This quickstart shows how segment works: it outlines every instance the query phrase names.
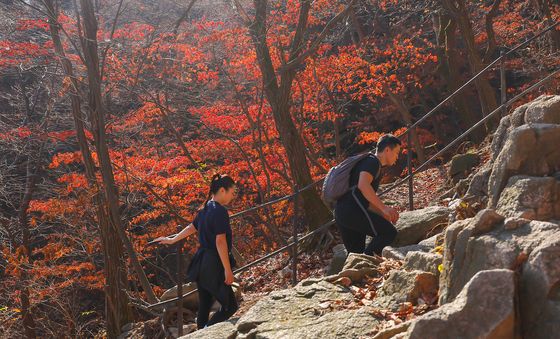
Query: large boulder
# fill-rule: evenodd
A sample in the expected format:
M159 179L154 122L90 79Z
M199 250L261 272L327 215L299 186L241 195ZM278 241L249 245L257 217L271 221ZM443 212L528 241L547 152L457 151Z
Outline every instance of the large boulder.
M480 160L479 154L471 153L466 153L464 154L458 154L453 156L449 169L448 174L453 183L457 183L461 179L466 178L471 172L473 168L479 164Z
M534 124L532 125L523 125L511 131L503 147L495 160L492 171L489 178L488 188L489 196L489 206L495 207L503 190L507 184L510 177L517 175L543 176L552 175L560 170L560 131L560 125L550 124Z
M544 95L532 101L517 108L509 115L502 118L499 126L494 134L491 146L492 160L495 160L504 146L509 135L512 130L525 124L560 124L560 96Z
M522 333L524 338L549 338L552 333L560 334L560 237L556 236L547 240L542 244L533 250L527 261L523 266L520 281L519 295Z
M556 95L544 95L536 99L526 105L526 109L524 113L520 110L518 113L519 117L515 115L513 120L514 124L521 123L529 124L536 123L560 124L560 96Z
M470 338L507 339L516 338L515 317L515 295L516 291L515 280L515 275L513 271L504 269L498 269L478 272L472 278L453 302L442 306L412 321L404 338L454 338Z
M425 303L432 304L437 301L438 287L438 280L435 274L416 270L412 271L396 270L392 270L379 292L379 296L374 302L375 305L385 308L393 309L395 312L399 308L401 304L407 302L417 306L420 302L420 298Z
M197 325L194 323L189 323L191 324L183 325L183 333L182 337L183 337L190 333L197 331ZM178 332L179 332L177 327L168 327L169 330L171 338L178 338L179 336Z
M342 269L342 271L350 269L363 269L365 268L376 269L383 259L378 256L371 256L364 254L354 253L350 253L346 259Z
M428 246L419 243L419 244L410 245L401 247L397 247L387 246L383 248L382 255L384 258L396 260L404 260L406 256L409 252L415 252L419 251L428 252L433 248Z
M339 273L342 269L345 263L348 254L343 243L338 245L334 246L332 250L333 252L333 258L332 258L328 268L327 269L326 275L331 275Z
M347 258L341 271L335 275L326 276L326 280L332 282L344 277L349 278L353 282L359 282L367 276L371 277L375 277L379 276L378 267L383 260L380 256L371 256L363 254L350 253Z
M445 237L443 271L440 277L440 305L453 302L467 283L480 271L495 269L508 269L519 270L520 274L519 281L520 319L524 336L528 338L548 338L550 334L560 330L560 225L558 221L542 221L511 217L505 219L491 210L482 210L475 218L458 221L446 229Z
M313 337L336 338L355 338L361 336L368 335L379 322L374 316L364 310L325 312L330 301L348 302L354 299L353 295L347 288L317 279L309 279L301 282L294 288L280 291L276 291L263 298L238 320L237 329L242 336L250 332L252 337L265 338L309 338Z
M314 309L319 307L320 301L337 300L351 300L352 294L344 287L321 280L315 280L311 279L300 282L295 288L277 291L274 291L267 296L260 300L246 313L240 318L237 324L238 329L242 332L246 332L264 323L271 322L303 319L311 321L317 318Z
M385 328L378 332L373 338L374 339L393 339L401 337L402 338L405 333L408 329L412 323L411 321L407 321L399 324L398 325Z
M459 221L450 226L446 231L444 249L443 270L440 277L440 305L452 301L467 282L479 271L497 268L511 268L515 266L519 258L530 253L545 241L560 238L560 227L557 223L538 221L531 221L527 224L519 225L515 228L505 227L504 221L499 221L501 216L495 216L494 221L481 222L482 214L486 214L488 219L493 211L489 210L482 210L475 218Z
M257 338L299 339L304 338L341 338L351 339L370 336L381 321L377 319L365 308L361 308L356 310L347 310L330 312L322 315L318 312L316 317L310 318L285 319L272 322L267 322L259 324L251 333L248 337Z
M443 232L434 235L429 238L426 239L419 242L418 245L424 246L429 248L432 249L434 248L443 241L444 234Z
M417 270L426 272L430 272L439 278L440 273L439 268L442 263L443 259L442 255L435 253L429 253L417 251L412 251L407 254L404 261L403 268L410 270Z
M195 292L183 298L183 307L187 308L187 309L196 311L198 308L198 294L199 293ZM178 297L177 289L176 285L171 288L167 290L161 295L160 300L164 301ZM182 294L185 295L195 290L196 290L197 286L195 282L191 282L182 285Z
M539 177L515 176L510 178L507 185L500 196L497 205L497 211L507 217L518 217L535 220L548 220L556 218L560 220L560 179L553 177Z
M416 244L427 237L429 235L439 233L447 224L450 209L442 206L433 206L422 209L411 211L402 212L396 226L398 233L396 239L391 245L394 247L399 247Z
M179 338L180 339L213 339L211 338L220 339L235 339L237 335L237 331L235 325L230 322L226 321L227 322L221 322L197 331L188 334Z
M183 307L192 311L198 311L198 292L190 293L195 290L196 290L197 286L195 282L191 282L182 285L182 292L183 296L190 294L183 298ZM164 301L178 297L177 289L176 285L171 288L167 290L161 295L160 300ZM232 284L232 288L236 297L238 301L242 299L242 292L239 284L235 282ZM219 303L215 302L212 308L214 310L219 309Z
M464 197L468 199L479 199L484 202L486 202L488 195L488 183L490 175L492 171L492 163L493 162L489 161L483 165L475 174L471 176L470 182Z
M511 175L522 174L532 175L537 173L524 172L523 164L516 165L515 162L526 156L532 157L545 154L546 149L536 149L526 152L527 148L523 144L523 138L529 138L525 135L511 135L515 130L524 125L530 125L532 129L536 124L543 124L560 125L560 96L542 96L531 102L516 108L511 114L506 116L501 119L499 126L493 136L491 146L491 156L488 162L472 177L469 188L464 196L486 202L489 192L494 193L492 204L496 203L499 196L499 192L492 192L497 187L501 189ZM511 160L506 164L500 164L501 160L496 162L501 153L503 158L507 157L507 153L510 153ZM507 174L507 169L503 165L512 166L513 164L515 174ZM509 141L512 137L515 139L521 139L518 142L508 145L507 151L504 150ZM489 187L490 176L493 171L493 166L496 166L496 171L493 178L491 187ZM535 153L530 155L522 153Z

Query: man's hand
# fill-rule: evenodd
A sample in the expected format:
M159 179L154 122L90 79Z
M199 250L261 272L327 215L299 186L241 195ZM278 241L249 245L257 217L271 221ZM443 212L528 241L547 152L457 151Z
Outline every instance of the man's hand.
M397 210L391 207L386 206L384 210L385 217L392 223L394 224L398 221L399 217L399 214Z
M234 281L234 277L233 273L230 268L230 270L225 270L225 284L228 285L232 285Z

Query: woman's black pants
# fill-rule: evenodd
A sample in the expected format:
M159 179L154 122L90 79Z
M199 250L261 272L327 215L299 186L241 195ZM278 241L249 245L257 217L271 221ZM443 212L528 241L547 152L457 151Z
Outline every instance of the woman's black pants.
M224 284L223 285L215 296L207 290L198 285L199 307L197 317L197 327L200 329L229 319L238 309L238 305L232 287ZM220 310L214 314L210 320L208 320L211 307L215 298L221 305Z

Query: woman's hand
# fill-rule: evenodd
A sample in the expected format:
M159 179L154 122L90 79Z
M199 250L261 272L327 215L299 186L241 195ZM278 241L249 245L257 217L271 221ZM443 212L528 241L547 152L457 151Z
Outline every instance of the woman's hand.
M229 270L225 270L225 284L228 285L232 285L234 281L234 276L232 271L231 269Z
M175 243L175 241L173 237L161 237L157 238L152 241L153 243L157 243L166 245L170 245Z

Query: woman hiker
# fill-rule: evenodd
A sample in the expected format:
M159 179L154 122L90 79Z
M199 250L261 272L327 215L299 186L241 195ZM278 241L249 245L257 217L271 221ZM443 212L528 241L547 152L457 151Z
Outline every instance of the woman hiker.
M199 308L197 316L197 326L200 329L227 320L237 311L238 305L231 286L234 281L232 268L235 264L231 251L232 247L232 231L230 226L229 215L224 205L230 204L236 194L236 184L230 176L215 174L212 179L208 199L198 212L193 222L176 235L158 238L153 241L162 244L172 244L197 232L200 245L198 250L192 259L188 269L188 278L197 283L199 300ZM209 314L214 298L222 305L209 321Z
M397 231L394 225L398 219L398 212L393 208L386 206L376 194L381 178L379 174L381 167L394 165L399 157L401 142L397 137L387 133L379 139L375 155L369 156L359 161L351 171L350 176L350 187L354 187L336 202L335 211L335 219L347 252L381 255L383 248L391 243L397 235ZM373 240L366 246L366 235L372 236Z

